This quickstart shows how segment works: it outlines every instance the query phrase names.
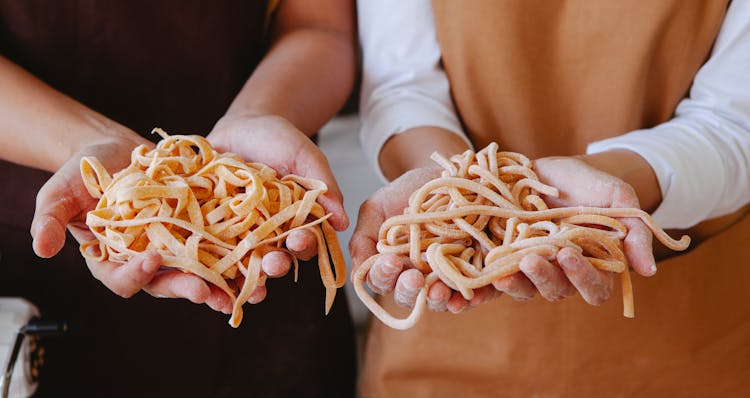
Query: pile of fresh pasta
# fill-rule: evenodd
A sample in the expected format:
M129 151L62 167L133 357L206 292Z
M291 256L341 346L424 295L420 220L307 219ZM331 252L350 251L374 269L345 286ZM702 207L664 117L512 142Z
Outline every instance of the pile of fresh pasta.
M628 263L623 251L623 242L628 230L617 218L639 217L663 244L673 250L681 251L688 247L691 238L684 235L678 242L665 233L646 212L633 208L607 208L585 207L549 208L541 196L558 197L558 189L540 182L529 159L518 153L498 151L498 145L493 143L477 153L467 151L447 159L435 153L432 157L443 169L442 176L427 183L412 194L403 215L388 218L379 230L378 254L368 259L356 271L354 277L355 291L366 306L384 323L396 329L408 329L416 323L424 311L429 287L439 279L469 301L473 296L473 289L484 287L501 278L519 272L519 263L524 256L534 253L556 264L555 255L564 246L580 251L597 269L620 273L625 317L634 317L632 288ZM383 309L364 289L366 275L378 257L386 253L408 256L412 264L424 274L426 283L419 293L412 311L406 318L398 319Z
M243 317L242 307L256 287L264 284L266 275L261 270L262 256L272 250L284 250L283 243L291 231L308 228L317 238L319 271L326 290L325 312L330 311L337 289L345 283L345 265L335 232L326 219L330 217L315 200L328 189L322 181L291 175L278 178L274 170L262 164L248 163L231 153L217 153L202 136L169 135L160 129L154 129L163 138L153 150L143 145L133 149L130 166L111 176L96 158L82 158L81 172L85 186L92 196L99 199L96 208L88 213L86 223L97 239L80 245L83 255L101 261L126 262L137 253L153 249L162 256L164 266L178 269L198 276L223 290L233 301L233 310L229 324L238 327ZM298 260L293 255L295 280L298 274Z

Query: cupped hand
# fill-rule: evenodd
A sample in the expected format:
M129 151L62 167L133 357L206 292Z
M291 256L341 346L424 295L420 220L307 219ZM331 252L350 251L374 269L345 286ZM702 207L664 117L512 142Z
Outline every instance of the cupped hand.
M264 116L226 116L219 121L207 138L217 151L236 153L246 161L262 163L274 168L280 175L294 174L323 181L328 186L328 191L319 197L318 201L327 213L331 213L329 220L332 226L339 231L345 230L348 226L349 221L343 206L343 197L325 156L311 139L282 117L266 115ZM302 260L309 260L317 254L317 240L313 233L304 229L291 232L285 241L288 252ZM264 256L262 262L262 270L268 277L277 278L286 275L290 269L292 260L288 253L281 251L271 251ZM265 296L265 286L261 285L257 287L249 302L258 304Z
M401 214L408 205L409 196L427 182L440 176L441 169L430 167L409 171L376 192L361 205L356 226L349 245L353 263L352 277L356 274L355 270L366 260L378 253L376 248L380 226L387 218ZM395 301L402 306L410 307L414 305L417 295L425 283L424 275L415 268L407 256L389 254L379 256L369 271L366 279L369 287L376 294L386 294L393 291ZM438 280L430 286L427 296L428 307L434 311L446 311L458 312L468 305L474 306L498 296L499 292L490 286L475 290L475 295L470 303L463 299L460 294Z
M433 284L428 291L428 307L436 311L448 310L457 313L491 300L504 293L520 300L530 299L537 294L552 302L579 293L590 304L599 305L608 299L612 291L614 274L594 268L579 251L564 247L557 254L555 259L559 266L538 255L530 255L522 259L519 272L474 291L474 296L470 301L440 281ZM557 188L561 194L557 198L543 197L550 207L587 206L599 207L640 208L635 190L626 182L591 165L581 158L567 157L538 159L534 164L541 181ZM424 168L411 171L375 193L361 206L357 224L350 245L354 269L377 252L376 248L380 225L389 217L402 214L410 194L428 181L439 176L439 169ZM393 291L396 302L407 307L413 306L417 296L425 281L424 275L413 266L407 256L381 255L373 265L367 276L367 282L373 292L383 294ZM624 242L624 253L631 266L640 274L646 276L654 275L656 268L651 245L652 237L650 230L638 219L619 219L629 230Z
M559 267L539 256L528 256L521 261L520 272L492 283L496 289L520 300L529 299L538 293L547 300L553 301L579 293L588 304L599 305L608 299L612 290L614 273L597 269L578 251L566 247L559 251L556 257ZM552 157L536 160L534 166L541 181L558 189L560 193L558 197L544 196L545 202L551 207L588 206L606 208L640 208L638 197L634 188L623 180L593 166L586 161L586 157ZM652 245L652 233L639 219L623 218L619 220L627 227L628 232L624 241L624 253L630 265L638 273L644 276L652 276L656 271Z
M66 240L66 227L80 244L93 240L94 236L85 224L86 213L95 208L98 199L91 197L85 187L80 174L80 159L85 156L93 156L100 160L110 173L118 172L129 164L132 150L139 144L153 145L134 134L132 139L114 139L89 145L83 148L73 156L47 181L37 194L35 212L31 227L34 251L41 257L48 258L53 256L61 250ZM128 298L143 290L155 297L184 298L196 303L206 303L213 309L231 313L231 304L225 294L215 287L208 284L199 277L176 270L161 267L161 256L155 252L144 252L137 255L124 264L108 261L97 261L91 258L86 259L87 266L92 275L112 291L122 297ZM257 295L264 294L265 289L257 293L250 300L258 299Z

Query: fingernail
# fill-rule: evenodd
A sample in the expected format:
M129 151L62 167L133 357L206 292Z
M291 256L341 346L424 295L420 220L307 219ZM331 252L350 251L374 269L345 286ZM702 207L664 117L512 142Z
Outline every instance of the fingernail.
M508 283L506 279L502 279L494 282L492 284L495 289L499 291L505 291L508 287Z
M143 259L141 266L143 272L148 273L152 273L156 272L159 268L160 266L159 262L155 261L154 261L149 257Z
M536 267L534 267L530 264L529 263L521 262L519 265L519 269L525 274L535 274L536 272Z
M579 266L578 261L574 261L573 256L563 254L561 259L559 259L563 261L558 261L559 265L566 270L574 270Z
M651 275L655 274L657 272L657 268L655 264L653 264L650 269Z
M465 307L455 308L458 306L454 305L449 305L451 304L447 305L447 309L453 314L457 314L463 312L463 311Z

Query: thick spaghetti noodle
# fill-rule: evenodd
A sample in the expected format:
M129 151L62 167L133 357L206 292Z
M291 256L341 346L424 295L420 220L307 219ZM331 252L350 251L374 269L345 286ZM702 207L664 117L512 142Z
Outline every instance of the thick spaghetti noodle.
M354 273L355 291L363 302L381 321L396 329L412 328L423 312L429 287L439 279L470 301L474 289L489 285L494 281L519 271L519 263L524 256L534 253L554 262L557 252L565 246L580 251L595 268L621 274L624 316L634 317L632 288L627 260L623 252L623 241L628 231L616 218L639 217L661 242L673 250L686 250L691 239L684 235L678 242L667 235L646 212L635 208L607 208L585 207L548 208L540 194L558 197L558 189L540 182L529 159L518 153L498 152L498 145L493 143L476 154L470 150L447 159L435 153L432 157L444 170L441 177L428 182L412 194L404 214L390 218L381 226L377 248L380 254L367 259ZM419 293L414 308L407 318L397 319L385 311L363 288L366 275L378 257L386 252L409 256L411 263L425 275L426 283Z
M329 311L338 288L345 284L345 265L335 232L327 220L328 216L315 200L328 189L323 182L293 175L277 178L274 170L265 165L244 162L235 154L217 153L202 136L168 135L160 129L155 129L163 138L153 151L143 144L133 150L130 166L110 177L97 158L82 158L81 171L84 183L90 194L99 199L96 208L88 213L86 222L97 239L80 245L83 255L101 261L125 262L138 252L153 250L162 255L163 265L194 274L222 289L234 301L230 324L236 328L242 320L242 307L256 287L264 283L265 275L261 269L262 256L272 250L284 250L281 245L292 230L305 229L312 231L317 238L319 271L326 290L325 313ZM298 269L297 259L291 255L294 262L296 280ZM243 278L241 286L236 285Z

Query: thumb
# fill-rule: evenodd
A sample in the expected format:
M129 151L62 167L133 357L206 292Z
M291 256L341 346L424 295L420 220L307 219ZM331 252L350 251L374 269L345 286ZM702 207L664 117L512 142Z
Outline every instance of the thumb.
M80 181L72 182L73 178L78 178L77 173L77 168L72 172L76 174L71 177L70 162L51 177L44 185L37 194L35 211L31 226L31 232L33 239L33 249L38 256L46 258L51 257L58 253L64 245L66 236L66 225L85 210L80 199L87 200L86 198L79 198L75 192L74 184L83 185Z
M356 226L349 244L349 249L352 260L352 270L351 275L354 275L354 270L367 259L377 254L377 245L379 229L384 220L384 214L381 207L370 198L361 205Z
M327 192L319 197L318 201L327 213L331 213L330 224L338 231L343 231L349 226L349 219L346 213L343 203L343 195L331 170L330 166L326 157L311 141L310 146L295 158L294 172L304 177L312 178L320 180L324 182L328 188Z

